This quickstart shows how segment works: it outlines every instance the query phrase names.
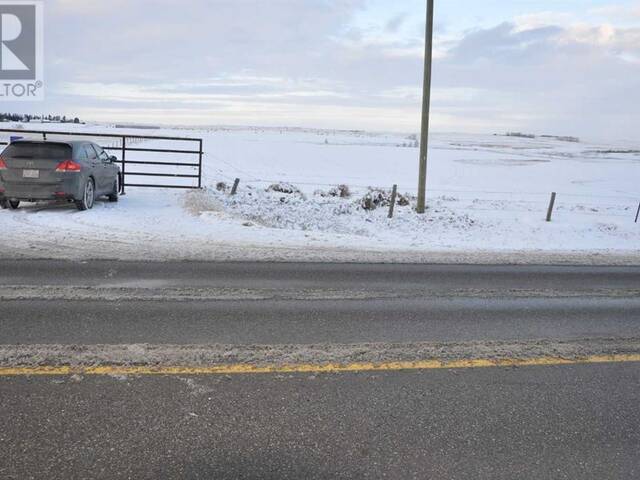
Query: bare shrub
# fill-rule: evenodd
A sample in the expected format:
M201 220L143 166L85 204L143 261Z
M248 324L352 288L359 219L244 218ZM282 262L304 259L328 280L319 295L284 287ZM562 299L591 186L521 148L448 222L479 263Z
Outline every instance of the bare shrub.
M349 188L347 184L342 184L335 187L330 190L329 191L329 195L331 196L343 198L349 198L351 197L351 193Z
M392 192L388 190L374 188L370 188L369 192L366 193L359 202L362 209L367 210L374 210L379 207L386 207L390 205L391 201ZM409 206L410 202L409 197L398 193L396 197L396 205L401 206Z
M327 191L319 190L314 191L314 196L327 197L351 198L351 193L348 185L342 184L335 187L333 187Z
M284 183L280 183L272 184L266 190L269 191L281 193L286 194L302 194L302 192L296 187L288 183Z
M397 205L402 206L400 207L408 206L410 205L410 201L408 197L409 196L401 195L403 194L398 194L397 199Z
M359 202L362 209L371 211L377 208L389 205L390 199L390 193L383 190L377 189L370 189L362 198Z

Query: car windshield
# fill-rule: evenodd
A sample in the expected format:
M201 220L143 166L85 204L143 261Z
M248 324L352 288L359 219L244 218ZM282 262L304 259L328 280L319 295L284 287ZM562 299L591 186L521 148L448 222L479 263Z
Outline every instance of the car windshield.
M71 147L65 144L45 143L15 143L8 146L3 153L2 156L8 158L48 159L59 160L67 159L71 157Z

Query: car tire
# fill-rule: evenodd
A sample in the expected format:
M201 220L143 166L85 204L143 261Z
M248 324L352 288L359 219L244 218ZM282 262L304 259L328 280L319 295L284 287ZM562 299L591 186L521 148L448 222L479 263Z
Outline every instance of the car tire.
M109 202L118 202L119 196L119 181L117 177L115 181L114 180L114 185L112 193L107 196Z
M10 209L15 210L19 208L20 202L19 200L8 200L8 204Z
M95 184L93 179L89 178L85 184L82 197L80 200L76 200L75 203L78 210L83 211L89 210L93 207L95 200Z
M8 202L6 199L1 199L0 202L0 208L3 209L7 209L9 207Z

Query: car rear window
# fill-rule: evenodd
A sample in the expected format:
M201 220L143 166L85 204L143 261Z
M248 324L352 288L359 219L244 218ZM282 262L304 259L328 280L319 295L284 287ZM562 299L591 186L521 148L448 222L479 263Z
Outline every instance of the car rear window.
M70 159L72 155L72 150L70 145L50 143L14 143L7 147L2 154L3 157L12 158L43 159L61 160Z

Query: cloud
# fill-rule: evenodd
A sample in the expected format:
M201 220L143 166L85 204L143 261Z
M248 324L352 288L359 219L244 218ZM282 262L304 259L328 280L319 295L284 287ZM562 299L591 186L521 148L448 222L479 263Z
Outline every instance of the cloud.
M559 26L571 24L575 16L570 13L564 12L544 11L516 16L511 23L515 26L515 31L524 31L537 29L549 26Z
M325 2L301 2L294 0L277 0L266 2L259 0L231 1L215 1L195 0L180 2L164 0L138 0L126 3L104 15L85 15L83 3L69 0L56 0L47 10L51 18L48 31L49 38L55 38L55 48L50 49L49 56L64 61L65 71L52 73L61 76L80 75L84 78L115 80L157 79L195 76L200 77L249 69L292 70L297 66L297 73L303 73L305 69L317 69L316 60L327 54L331 46L331 35L339 35L346 20L360 2L353 0ZM95 69L86 69L85 65L94 65Z
M618 136L634 136L635 125L640 124L640 115L635 107L640 101L639 85L640 73L636 59L640 57L640 28L617 28L607 24L595 27L585 25L536 27L526 30L514 23L504 23L493 28L469 32L437 66L437 87L480 88L496 107L492 119L497 124L514 112L524 112L527 116L516 126L537 131L556 131L589 135L597 137ZM484 108L477 102L468 102L468 116L479 116Z
M389 33L397 33L403 25L407 18L407 14L401 14L394 17L388 21L385 27L385 31Z
M625 5L615 4L591 9L590 12L593 15L601 18L605 18L610 21L621 21L636 20L640 19L640 3L636 2L636 5Z
M274 122L334 127L416 131L419 126L424 43L423 2L416 2L410 14L406 3L385 11L386 2L377 2L376 15L370 16L371 0L150 0L95 2L83 0L46 0L48 97L45 109L73 115L81 111L85 118L153 121L153 114L160 112L163 121L187 123L190 111L194 123L245 123ZM439 20L434 55L433 128L437 129L490 132L511 129L546 131L584 135L634 135L640 120L634 106L640 102L640 27L629 20L636 10L612 6L583 14L579 23L571 13L547 11L529 13L488 27L461 31ZM19 108L43 108L21 104Z
M456 44L449 52L447 58L458 63L467 63L471 64L478 61L487 60L493 63L520 64L524 61L529 61L535 56L533 50L541 47L546 49L550 48L554 38L562 32L561 27L551 26L538 27L526 30L518 29L515 24L505 22L493 28L480 30L469 33Z

